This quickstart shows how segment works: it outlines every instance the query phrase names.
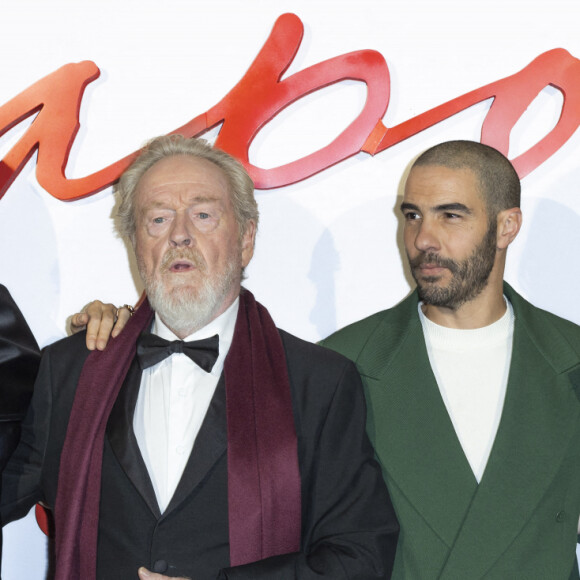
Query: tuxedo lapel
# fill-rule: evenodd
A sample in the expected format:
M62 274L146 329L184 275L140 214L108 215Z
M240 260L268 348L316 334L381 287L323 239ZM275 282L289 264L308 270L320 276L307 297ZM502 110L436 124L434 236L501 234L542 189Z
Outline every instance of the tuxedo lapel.
M197 436L191 453L177 488L166 510L163 515L164 517L179 506L194 490L227 449L227 430L225 384L224 374L222 373L200 430Z
M107 426L106 434L114 454L127 476L144 499L150 509L158 519L161 515L153 486L146 466L143 459L133 430L133 417L141 381L142 372L135 357L111 413Z
M476 580L484 576L486 572L508 547L531 517L557 473L580 418L580 407L576 392L580 378L578 371L578 357L557 331L546 325L530 330L525 312L518 309L519 301L517 296L508 296L514 307L516 323L510 372L502 416L489 460L480 485L450 556L439 579L446 580L462 577Z
M369 400L369 432L394 496L400 490L446 545L452 547L477 487L477 483L461 447L443 401L430 365L422 330L417 311L417 298L415 293L397 309L397 319L390 318L377 327L375 335L369 339L369 344L381 345L380 353L365 349L357 363L364 378ZM392 332L395 327L401 332Z
M132 364L118 398L113 408L107 427L107 436L115 456L127 476L144 499L150 509L158 519L162 516L148 471L141 454L133 429L133 417L141 381L142 373L136 360ZM220 457L225 453L227 446L227 432L225 398L225 381L222 373L206 415L179 483L173 496L163 515L164 517L181 503L195 488Z

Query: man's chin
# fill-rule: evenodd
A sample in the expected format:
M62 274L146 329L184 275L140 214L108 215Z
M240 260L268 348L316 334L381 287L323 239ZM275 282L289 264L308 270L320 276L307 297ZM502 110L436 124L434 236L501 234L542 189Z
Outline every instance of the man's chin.
M180 300L186 298L190 300L195 299L199 296L199 285L191 282L182 281L178 284L173 284L169 286L165 286L163 290L166 297L171 300Z
M422 283L417 285L419 297L423 303L436 306L446 306L450 299L450 298L447 286L438 284L436 282L430 283L426 281L422 281Z

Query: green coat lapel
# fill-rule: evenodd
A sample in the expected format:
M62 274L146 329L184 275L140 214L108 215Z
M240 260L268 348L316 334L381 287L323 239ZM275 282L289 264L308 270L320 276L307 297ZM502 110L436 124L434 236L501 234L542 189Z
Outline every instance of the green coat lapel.
M533 514L561 465L563 457L580 418L580 404L574 389L580 388L578 370L579 356L556 328L506 285L505 292L514 308L515 322L514 342L506 398L498 431L484 475L440 579L470 578L476 580L482 577L509 546Z
M401 492L448 547L452 546L477 488L477 484L454 430L431 369L417 309L417 297L415 292L395 309L390 311L369 339L357 362L360 371L363 376L369 404L369 434L388 481L396 506L396 495Z

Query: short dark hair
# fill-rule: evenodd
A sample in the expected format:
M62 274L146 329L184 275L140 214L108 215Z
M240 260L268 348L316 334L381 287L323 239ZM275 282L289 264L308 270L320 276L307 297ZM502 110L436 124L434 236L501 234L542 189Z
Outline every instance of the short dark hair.
M495 217L503 210L515 207L520 207L521 185L518 175L510 161L496 149L478 142L463 140L455 140L441 143L430 148L420 155L411 167L434 165L455 169L467 168L475 174L479 183L481 192L490 218Z

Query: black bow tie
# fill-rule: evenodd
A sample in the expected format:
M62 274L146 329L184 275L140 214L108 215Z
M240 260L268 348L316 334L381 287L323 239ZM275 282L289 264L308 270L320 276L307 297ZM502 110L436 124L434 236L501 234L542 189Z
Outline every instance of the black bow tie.
M160 362L174 353L182 353L186 355L205 371L209 373L212 369L217 359L219 352L219 339L218 335L208 338L196 341L185 342L180 340L168 341L156 335L149 333L142 333L137 340L137 357L142 370L150 367Z

